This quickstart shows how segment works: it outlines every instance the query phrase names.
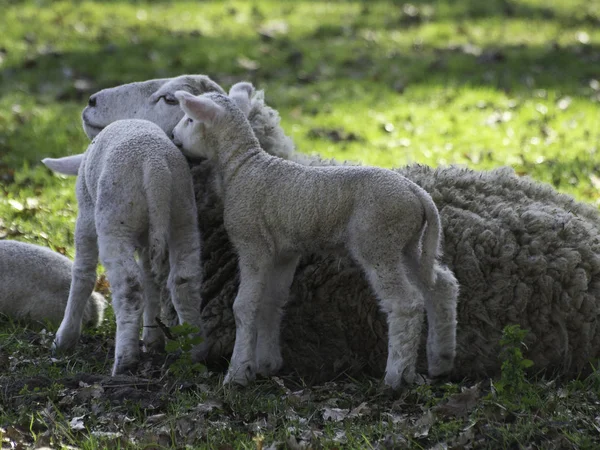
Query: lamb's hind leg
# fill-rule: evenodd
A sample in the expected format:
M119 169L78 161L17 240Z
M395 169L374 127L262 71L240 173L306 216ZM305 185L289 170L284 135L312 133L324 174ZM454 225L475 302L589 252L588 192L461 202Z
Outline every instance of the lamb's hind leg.
M256 368L257 317L261 300L265 291L271 265L265 263L264 256L259 254L244 254L240 252L239 259L240 284L236 298L233 305L233 309L236 326L236 334L234 348L228 371L223 384L234 382L244 386L255 378Z
M428 359L428 372L431 377L441 376L451 372L456 352L456 337L457 321L456 316L457 302L459 290L457 281L451 271L447 267L436 266L437 279L433 288L425 291L425 306L427 311L428 325L427 355Z
M80 213L76 222L75 236L76 256L73 264L71 286L64 316L53 343L53 349L60 351L67 350L75 346L81 334L82 321L86 305L93 291L96 280L96 272L98 260L98 245L95 224L92 216ZM86 208L84 204L80 201L80 209Z
M385 384L395 389L399 388L403 379L409 383L414 382L416 375L416 365L421 332L424 315L424 298L422 292L410 280L405 269L402 264L401 258L387 258L388 255L382 255L366 262L365 258L357 258L365 270L368 278L379 300L381 308L387 314L388 330L388 355L386 367Z
M179 323L187 323L201 329L201 316L200 312L201 300L202 270L200 258L200 238L194 221L188 228L181 227L172 232L169 242L169 261L170 269L167 283L175 309L179 319Z
M108 279L110 283L113 298L112 302L117 324L116 336L115 357L112 375L120 374L134 369L139 361L139 332L144 301L143 274L134 257L135 248L132 244L133 240L116 238L112 236L99 234L100 258L107 271Z
M156 321L156 317L160 316L161 312L161 298L160 283L157 283L153 274L151 268L148 250L146 249L140 252L139 264L143 271L144 275L144 291L145 297L143 317L143 326L142 339L146 350L153 352L160 352L164 350L164 336Z
M267 376L275 373L280 370L283 364L283 359L281 355L280 336L280 327L283 314L283 309L289 297L289 291L295 272L299 257L295 255L282 255L274 261L273 269L270 273L264 297L259 307L257 322L256 367L257 372Z

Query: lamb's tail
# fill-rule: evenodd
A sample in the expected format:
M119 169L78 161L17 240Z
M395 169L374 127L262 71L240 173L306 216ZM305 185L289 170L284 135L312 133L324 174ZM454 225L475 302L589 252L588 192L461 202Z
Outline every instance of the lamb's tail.
M413 187L413 191L419 198L424 209L426 222L425 229L422 237L420 265L421 275L425 283L431 287L436 283L436 277L435 264L441 253L441 223L438 210L431 196L422 188L412 182Z
M170 225L172 194L171 185L171 173L166 163L160 165L159 161L153 161L153 165L148 170L144 171L144 183L148 205L149 221L149 233L148 237L149 251L149 256L152 273L157 280L164 279L168 276L168 260L169 256L168 247L168 243L170 232Z
M67 175L77 175L80 166L83 159L84 153L60 158L45 158L41 161L50 169L55 172Z

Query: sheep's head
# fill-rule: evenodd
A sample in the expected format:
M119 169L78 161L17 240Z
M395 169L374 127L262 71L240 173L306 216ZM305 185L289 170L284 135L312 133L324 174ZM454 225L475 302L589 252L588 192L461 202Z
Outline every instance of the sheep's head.
M246 118L249 114L251 97L254 91L253 86L245 81L234 85L227 96L221 94L211 93L195 96L183 91L176 91L175 95L185 115L173 130L173 141L182 151L186 156L213 159L220 143L235 140L235 125L246 123L248 131L252 132Z
M94 137L105 127L116 120L137 118L152 121L161 127L170 136L173 129L183 115L182 111L174 94L178 91L184 91L196 95L208 92L215 92L224 93L223 89L208 77L203 75L183 75L175 78L158 79L132 83L102 90L94 94L89 98L88 105L82 112L83 127L90 140Z

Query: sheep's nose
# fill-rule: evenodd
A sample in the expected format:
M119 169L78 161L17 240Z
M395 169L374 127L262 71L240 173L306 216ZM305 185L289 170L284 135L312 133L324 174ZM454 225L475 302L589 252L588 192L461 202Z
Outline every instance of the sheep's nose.
M88 101L88 106L93 107L95 107L97 103L97 99L96 95L91 95Z

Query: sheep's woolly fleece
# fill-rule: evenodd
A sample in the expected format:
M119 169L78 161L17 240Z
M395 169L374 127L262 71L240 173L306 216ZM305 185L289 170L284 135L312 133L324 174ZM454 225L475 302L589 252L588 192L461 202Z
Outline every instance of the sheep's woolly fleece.
M545 368L562 373L573 373L591 366L587 363L600 355L597 300L600 296L599 215L595 208L585 205L527 178L519 178L509 169L481 172L450 167L435 169L410 165L397 171L420 185L431 194L440 211L445 238L445 261L454 272L461 286L458 310L458 342L455 374L459 376L491 374L499 370L499 341L502 330L508 324L517 323L530 331L527 340L527 355L537 364L534 369ZM386 358L386 325L366 281L350 259L333 256L307 255L301 262L297 270L283 326L284 357L288 370L310 377L331 378L343 372L355 373L365 368L381 376ZM200 226L204 240L203 252L205 279L203 286L203 311L212 360L221 360L230 355L233 346L235 329L231 306L237 290L237 260L223 227L221 204L213 191L209 165L203 161L193 168ZM261 92L254 97L249 119L262 147L270 153L308 165L337 164L295 152L293 143L280 127L278 112L266 106Z
M509 168L480 172L454 167L434 169L413 165L396 170L429 192L439 208L444 232L444 261L454 272L461 288L458 309L457 354L454 373L455 377L492 375L500 370L499 341L505 325L518 324L528 331L526 356L534 361L536 368L564 374L574 374L589 368L589 362L600 355L599 305L600 293L600 215L594 207L581 203L527 177L519 177ZM300 260L283 323L283 354L287 370L316 381L330 379L342 373L355 374L362 370L378 376L384 371L386 358L387 326L369 286L357 266L346 256L309 255ZM230 355L234 344L235 326L231 308L238 286L237 261L223 226L222 205L212 189L210 164L201 161L193 169L203 247L204 280L203 291L203 313L212 361L221 360ZM302 159L305 164L331 164L305 155L280 152L280 156ZM425 371L424 345L422 345L421 370ZM264 148L269 151L268 142L257 132ZM266 114L277 114L266 106Z
M435 169L414 165L397 171L419 184L431 194L439 209L444 230L444 261L453 270L461 286L458 310L457 354L454 376L492 375L499 370L499 342L503 328L509 324L517 324L530 331L527 338L527 356L533 360L537 369L546 368L562 373L575 373L587 368L589 360L599 356L598 303L600 296L600 216L593 207L580 203L530 179L517 177L512 170L505 168L488 172L479 172L453 167ZM302 260L297 270L282 328L286 368L301 375L329 379L343 372L354 373L367 368L370 373L380 375L385 367L387 326L367 283L357 266L347 257L311 255ZM209 182L211 168L205 161L193 169L202 235L205 278L203 293L203 318L206 323L213 360L228 356L234 347L235 327L231 308L237 289L237 260L222 224L222 207Z

